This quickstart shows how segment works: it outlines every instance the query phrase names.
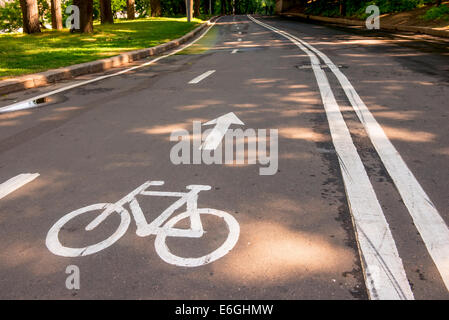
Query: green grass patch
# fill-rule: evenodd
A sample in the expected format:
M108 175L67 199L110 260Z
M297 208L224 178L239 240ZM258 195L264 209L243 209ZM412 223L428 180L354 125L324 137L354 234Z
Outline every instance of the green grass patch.
M93 34L70 34L68 30L60 31L45 30L40 34L27 35L23 34L8 34L0 35L0 78L15 76L43 71L50 69L86 62L113 56L125 52L155 46L180 37L198 26L203 21L198 19L187 23L185 18L147 18L130 21L118 20L112 25L101 25L95 22Z

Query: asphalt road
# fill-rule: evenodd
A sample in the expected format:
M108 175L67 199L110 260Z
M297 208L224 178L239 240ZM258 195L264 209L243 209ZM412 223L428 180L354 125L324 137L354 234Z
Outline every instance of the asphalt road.
M391 38L383 35L309 24L294 20L257 17L257 23L246 16L224 16L202 38L188 48L148 66L53 95L38 107L0 114L0 200L0 299L109 299L361 299L390 297L424 299L449 299L448 291L443 279L449 270L448 213L449 193L448 139L449 53L445 42L432 41L422 42L407 36ZM267 167L258 157L254 163L206 164L204 158L196 164L174 164L169 155L178 142L169 137L182 128L189 139L197 137L193 130L193 121L201 121L203 130L220 126L204 123L233 112L243 124L232 124L230 128L254 129L258 136L248 138L277 147L270 152L273 175L260 175L260 168ZM152 229L147 226L179 198L189 185L211 186L211 190L198 191L198 208L214 208L199 215L205 232L200 238L169 233L169 228ZM311 67L311 47L301 50L295 36L326 55L347 78L398 152L376 151L376 143L382 140L382 134L368 134L363 121L359 120L333 69L323 60ZM99 206L67 221L56 233L49 232L58 220L70 212L98 203L118 203L104 221L91 231L84 229L107 205ZM1 108L100 75L90 75L44 88L3 96L0 100ZM151 185L146 190L177 192L178 197L168 197L163 194L130 194L147 181L164 181L165 185ZM80 289L68 290L66 267L76 265L80 273ZM23 173L40 174L14 188L4 182ZM170 227L189 228L187 215L172 223ZM275 136L263 137L258 129L277 129L278 141ZM146 221L137 221L136 199ZM190 143L190 160L200 148ZM340 111L331 108L335 100L345 121L339 121ZM171 217L190 209L181 206ZM85 248L75 254L66 248ZM419 208L425 208L425 217L419 216ZM416 196L422 190L429 198ZM412 179L423 189L413 188ZM406 167L396 166L402 158ZM249 150L240 153L249 157ZM411 174L402 174L405 167Z

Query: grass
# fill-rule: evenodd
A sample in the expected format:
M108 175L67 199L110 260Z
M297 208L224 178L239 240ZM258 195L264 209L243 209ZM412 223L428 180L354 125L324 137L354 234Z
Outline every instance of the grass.
M58 31L45 30L40 34L27 35L23 34L8 34L0 35L0 79L15 76L43 71L50 69L96 60L116 55L125 52L155 46L180 37L198 26L203 21L198 19L187 23L185 18L146 18L132 21L118 20L112 25L101 25L95 22L93 34L70 34L68 30Z

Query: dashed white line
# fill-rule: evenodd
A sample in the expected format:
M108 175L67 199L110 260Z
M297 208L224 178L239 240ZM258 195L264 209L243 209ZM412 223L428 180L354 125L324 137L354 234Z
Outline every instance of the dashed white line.
M217 70L210 70L196 77L187 83L191 84L195 84L198 83L215 72Z
M240 38L238 38L238 41L242 41L242 39Z
M37 178L39 175L39 173L23 173L25 174L20 174L12 178L1 184L0 185L0 199L1 199L11 193Z
M290 40L309 56L311 63L319 88L328 121L332 139L338 157L349 204L354 223L362 259L367 286L371 299L414 299L404 268L389 227L363 164L353 143L349 130L341 113L325 73L320 67L320 62L317 56L299 41L286 32L261 22L248 15L252 21Z

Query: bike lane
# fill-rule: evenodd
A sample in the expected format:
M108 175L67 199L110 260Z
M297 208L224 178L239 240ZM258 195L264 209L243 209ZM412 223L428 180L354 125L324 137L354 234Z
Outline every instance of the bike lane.
M149 68L64 93L60 103L44 108L4 116L2 129L12 133L2 141L0 177L6 181L12 172L39 172L40 177L1 201L0 236L2 298L59 298L170 298L175 299L254 298L301 299L336 298L345 299L366 297L352 226L336 158L315 79L311 76L299 77L297 65L308 64L308 59L292 44L256 27L244 17L223 17L213 29L214 47L208 50L170 57ZM154 190L186 192L186 185L210 185L212 190L199 192L198 207L225 211L236 219L240 229L238 242L228 254L212 263L192 268L168 264L161 259L155 249L155 236L138 237L133 218L126 233L110 247L92 255L70 258L53 255L44 244L47 233L56 221L69 212L92 204L116 202L148 180L165 181L164 186L155 186ZM227 165L221 164L172 164L169 153L176 143L170 140L170 134L178 128L193 134L193 121L208 122L232 111L245 124L231 128L278 129L278 170L275 175L259 176L260 164ZM229 232L222 220L210 215L201 218L206 232L202 238L168 237L166 243L173 254L185 257L198 257L215 250L227 239ZM120 219L113 214L95 229L86 233L84 229L96 215L90 214L72 221L61 230L60 241L68 246L81 247L102 241L116 230ZM148 221L155 219L175 200L141 195L136 197ZM81 275L81 290L70 291L65 286L67 265L78 265ZM210 69L217 71L195 84L187 83ZM20 120L31 115L37 118L25 121L21 129ZM188 227L184 219L176 227Z

